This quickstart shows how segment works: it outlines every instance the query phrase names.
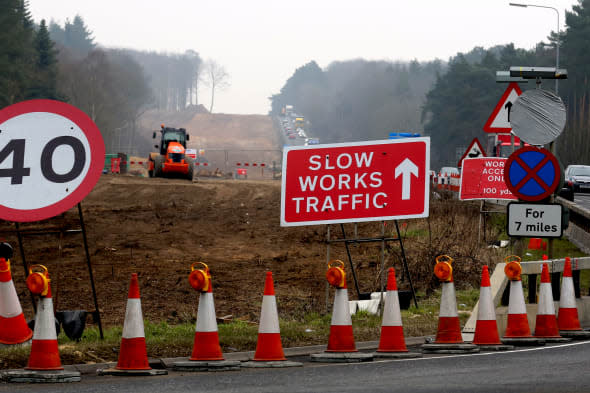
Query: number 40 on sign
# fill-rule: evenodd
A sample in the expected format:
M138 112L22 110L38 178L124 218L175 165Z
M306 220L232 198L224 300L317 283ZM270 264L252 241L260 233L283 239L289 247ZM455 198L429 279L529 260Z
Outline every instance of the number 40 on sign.
M104 144L100 131L85 113L68 104L51 100L31 100L9 106L0 111L0 185L2 189L0 196L0 218L11 221L21 222L42 220L59 214L81 201L93 188L100 176L104 162Z

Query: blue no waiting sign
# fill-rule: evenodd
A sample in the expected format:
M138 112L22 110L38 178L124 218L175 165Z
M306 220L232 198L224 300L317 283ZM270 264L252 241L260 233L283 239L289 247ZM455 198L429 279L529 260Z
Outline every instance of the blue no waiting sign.
M530 201L539 201L544 199L551 195L559 185L560 179L560 166L555 156L545 149L529 146L518 149L507 160L504 172L504 179L507 186L510 191L521 200Z

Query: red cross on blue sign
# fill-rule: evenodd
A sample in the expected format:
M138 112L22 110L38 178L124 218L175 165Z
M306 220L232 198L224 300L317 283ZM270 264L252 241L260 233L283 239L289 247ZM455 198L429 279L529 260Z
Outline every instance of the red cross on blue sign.
M512 154L507 160L504 172L504 180L509 190L520 199L526 201L539 201L544 199L551 195L559 185L560 179L560 166L558 160L548 150L531 146L527 146L519 149Z

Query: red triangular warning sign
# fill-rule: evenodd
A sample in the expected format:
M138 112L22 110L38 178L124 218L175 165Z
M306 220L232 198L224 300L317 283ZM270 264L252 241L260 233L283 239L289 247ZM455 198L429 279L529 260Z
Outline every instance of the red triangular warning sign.
M516 99L523 93L517 83L511 82L503 94L483 128L484 131L490 133L510 133L512 129L510 122L510 110Z
M477 138L474 138L473 140L465 152L460 159L458 163L458 167L462 167L462 163L465 158L481 158L486 157L485 151Z

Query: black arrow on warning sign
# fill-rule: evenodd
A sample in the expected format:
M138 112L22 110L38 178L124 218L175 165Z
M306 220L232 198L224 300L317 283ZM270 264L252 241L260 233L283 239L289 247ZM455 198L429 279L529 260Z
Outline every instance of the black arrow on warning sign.
M509 101L505 104L504 108L508 110L508 122L510 122L510 117L511 107L514 105Z

